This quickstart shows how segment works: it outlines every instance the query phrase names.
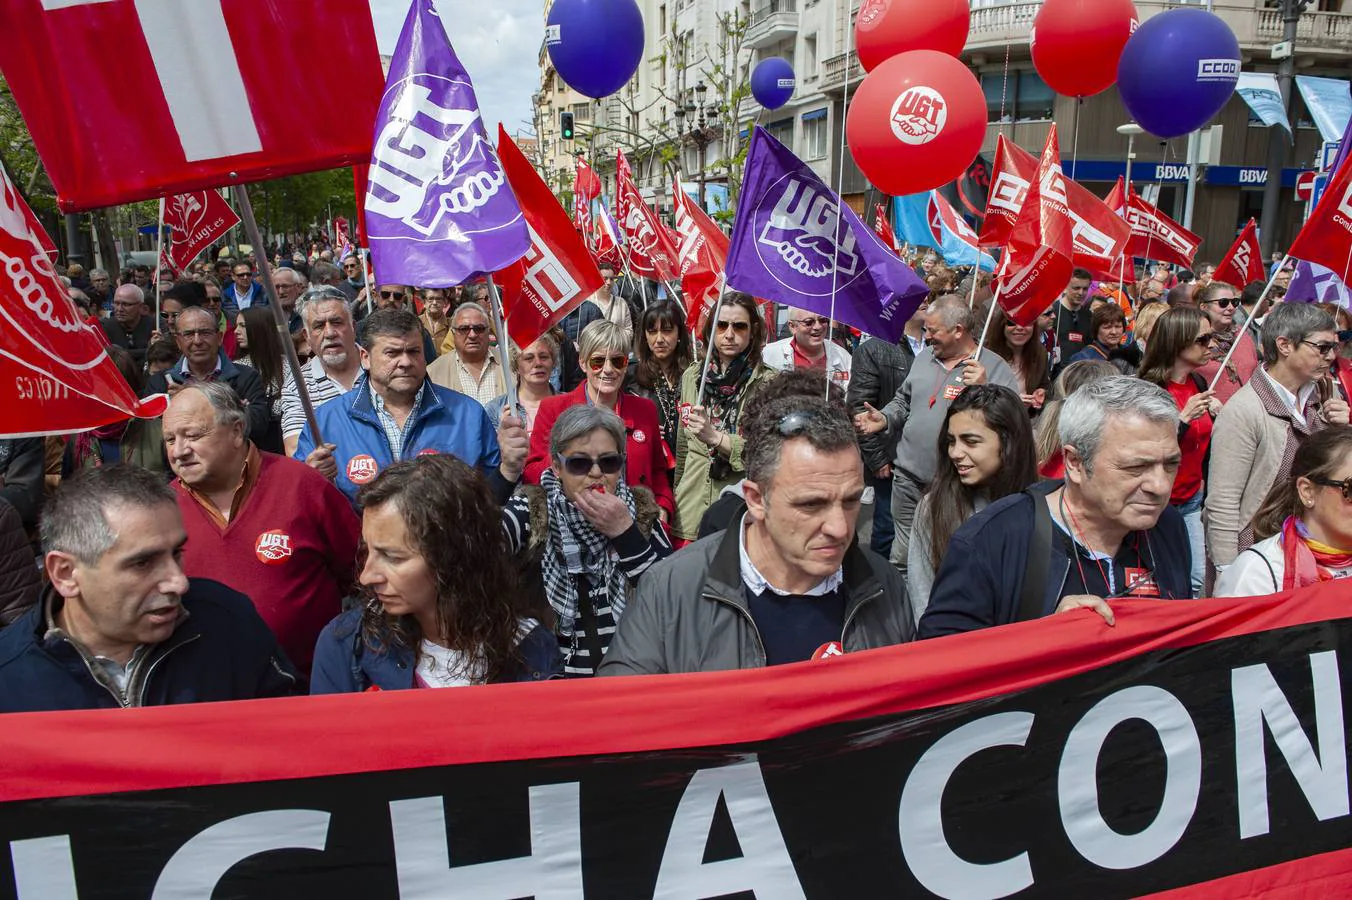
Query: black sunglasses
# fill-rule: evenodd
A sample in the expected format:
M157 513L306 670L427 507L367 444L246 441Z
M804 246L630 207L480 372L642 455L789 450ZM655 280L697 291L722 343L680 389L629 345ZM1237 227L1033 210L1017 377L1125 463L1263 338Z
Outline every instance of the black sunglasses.
M1208 333L1195 339L1194 343L1201 347L1209 348L1215 345L1218 336L1214 333Z
M380 290L380 296L384 299L389 299L392 297L395 299L402 300L406 297L405 292L399 291L394 291Z
M1309 477L1310 481L1318 485L1340 489L1345 502L1352 503L1352 477L1347 478L1339 481L1325 477Z
M731 329L739 333L747 332L751 327L749 322L738 321L734 322L720 320L716 322L716 328L718 332L722 332Z
M831 319L821 316L815 317L807 317L796 320L789 320L802 327L807 328L811 328L815 326L827 327L830 323Z
M476 335L482 334L487 331L487 326L483 324L474 324L472 325L463 325L455 326L452 330L463 336L472 333Z
M604 475L614 475L618 473L623 465L623 456L618 453L604 453L597 457L581 454L576 454L565 457L556 453L556 458L562 465L566 473L575 477L587 476L595 466Z
M1239 306L1240 302L1237 297L1220 297L1205 302L1213 303L1222 309Z

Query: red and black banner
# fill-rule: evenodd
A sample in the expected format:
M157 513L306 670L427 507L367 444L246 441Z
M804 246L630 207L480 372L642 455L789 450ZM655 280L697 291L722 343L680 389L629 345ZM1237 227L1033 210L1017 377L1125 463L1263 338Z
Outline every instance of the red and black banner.
M473 898L477 900L617 898L1116 898L1338 897L1352 890L1352 865L1342 653L1352 648L1352 583L1265 600L1117 603L1115 628L1087 610L983 632L770 670L279 700L138 710L6 715L0 735L0 898L56 900L131 898Z

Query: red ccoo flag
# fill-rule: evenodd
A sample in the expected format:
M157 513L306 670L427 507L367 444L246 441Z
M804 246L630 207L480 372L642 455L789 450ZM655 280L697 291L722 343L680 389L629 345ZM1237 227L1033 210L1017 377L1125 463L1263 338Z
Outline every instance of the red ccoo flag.
M1124 216L1126 207L1126 189L1123 176L1120 176L1114 186L1105 199L1105 205L1115 214L1119 216Z
M168 402L164 394L139 400L106 352L106 343L96 331L85 323L53 269L40 240L29 225L32 213L0 166L0 256L7 260L0 281L0 407L6 414L0 418L0 435L29 436L83 431L135 416L150 418L162 415Z
M1302 261L1328 268L1346 284L1352 284L1352 166L1345 160L1328 185L1315 209L1288 250L1288 255Z
M878 202L875 207L874 231L883 242L892 250L900 255L900 248L896 238L894 230L889 222L885 211L884 204Z
M1253 281L1265 281L1266 275L1262 262L1255 220L1251 218L1225 257L1217 267L1213 275L1213 280L1234 286L1241 290Z
M591 204L599 197L602 187L600 179L587 163L579 157L576 162L576 168L574 190L574 209L573 220L576 227L583 236L589 250L594 249L594 238L590 212Z
M643 199L632 179L632 172L622 152L617 151L617 216L627 244L629 269L635 274L661 281L673 281L679 269L677 251L669 231Z
M705 317L711 313L725 285L725 267L729 244L728 238L689 195L684 192L677 180L675 187L676 227L682 291L687 308L687 324L692 332L699 332Z
M531 240L530 248L521 260L494 274L501 287L507 329L512 340L523 349L604 286L604 280L569 216L523 154L500 125L498 153L509 184L524 214Z
M1185 267L1190 267L1202 241L1199 236L1184 228L1153 205L1145 201L1133 190L1128 189L1123 215L1133 234L1126 249L1131 256L1172 263Z
M997 274L997 299L1012 321L1023 326L1032 325L1040 314L1054 302L1068 283L1074 266L1072 228L1065 178L1061 170L1056 126L1052 125L1035 178L1030 184L1016 223L1010 234L1000 269Z

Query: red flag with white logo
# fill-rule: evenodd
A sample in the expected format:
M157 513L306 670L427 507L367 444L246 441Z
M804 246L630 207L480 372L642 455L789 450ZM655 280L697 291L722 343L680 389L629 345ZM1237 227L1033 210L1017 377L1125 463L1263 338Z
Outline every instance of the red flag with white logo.
M1125 214L1126 202L1126 189L1123 176L1120 176L1114 186L1105 199L1105 204L1115 215L1122 216Z
M28 436L83 431L136 416L150 418L162 415L167 404L165 395L139 400L106 352L106 343L82 318L29 223L32 213L0 166L0 254L7 262L0 276L0 410L0 436Z
M574 224L584 237L589 249L594 249L594 238L590 211L591 205L599 195L602 187L599 177L583 159L577 158L574 191Z
M657 280L673 281L679 269L677 252L669 230L658 218L656 214L644 201L632 178L632 172L622 152L617 151L617 213L619 225L626 241L629 267L634 274Z
M240 222L240 218L215 189L180 194L166 198L164 224L171 229L171 258L174 271L182 271L205 249L218 240Z
M592 255L598 264L606 263L614 267L617 271L623 268L623 257L621 249L622 237L612 215L603 202L598 208L598 214L594 220Z
M1015 225L1010 233L998 275L996 298L1013 322L1024 326L1032 325L1040 314L1054 302L1068 283L1074 266L1072 228L1065 178L1061 170L1056 126L1052 125L1035 177L1030 184Z
M1072 225L1073 264L1089 270L1096 277L1108 280L1133 280L1127 250L1131 236L1131 229L1107 204L1077 182L1063 178L1068 202L1067 209ZM1002 136L998 140L995 168L988 196L988 203L981 233L981 246L999 246L1007 243L1025 200L1030 183L1038 170L1039 160Z
M1145 201L1133 190L1129 190L1123 215L1132 233L1127 249L1130 256L1173 263L1185 267L1190 266L1200 246L1201 237L1184 228L1153 205Z
M874 230L880 239L891 249L899 254L900 249L894 231L886 215L884 204L878 202L875 206Z
M728 238L699 206L681 187L678 180L674 187L678 257L680 266L681 286L687 309L687 323L693 333L701 331L704 320L713 310L725 286L725 263L730 244Z
M1329 269L1347 284L1352 284L1352 166L1345 160L1329 183L1313 213L1302 228L1288 251L1288 255L1302 261L1316 264Z
M1213 280L1234 286L1242 290L1245 286L1254 281L1264 281L1266 277L1263 265L1255 220L1251 218L1232 247L1213 273Z
M604 280L569 216L525 156L500 125L498 152L504 171L526 219L531 239L530 248L522 259L494 274L500 287L507 329L512 340L523 349L604 286Z
M56 190L61 209L68 212L364 162L371 156L371 129L384 82L368 0L92 0L0 0L0 32L12 37L0 43L0 65ZM314 35L323 35L323 69L343 72L343 91L316 90ZM298 117L297 98L304 98L303 128Z

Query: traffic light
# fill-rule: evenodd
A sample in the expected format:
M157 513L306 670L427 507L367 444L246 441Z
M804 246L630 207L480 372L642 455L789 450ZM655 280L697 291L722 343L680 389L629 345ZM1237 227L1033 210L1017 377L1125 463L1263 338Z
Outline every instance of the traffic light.
M561 139L570 141L574 139L574 116L572 112L566 111L559 111Z

